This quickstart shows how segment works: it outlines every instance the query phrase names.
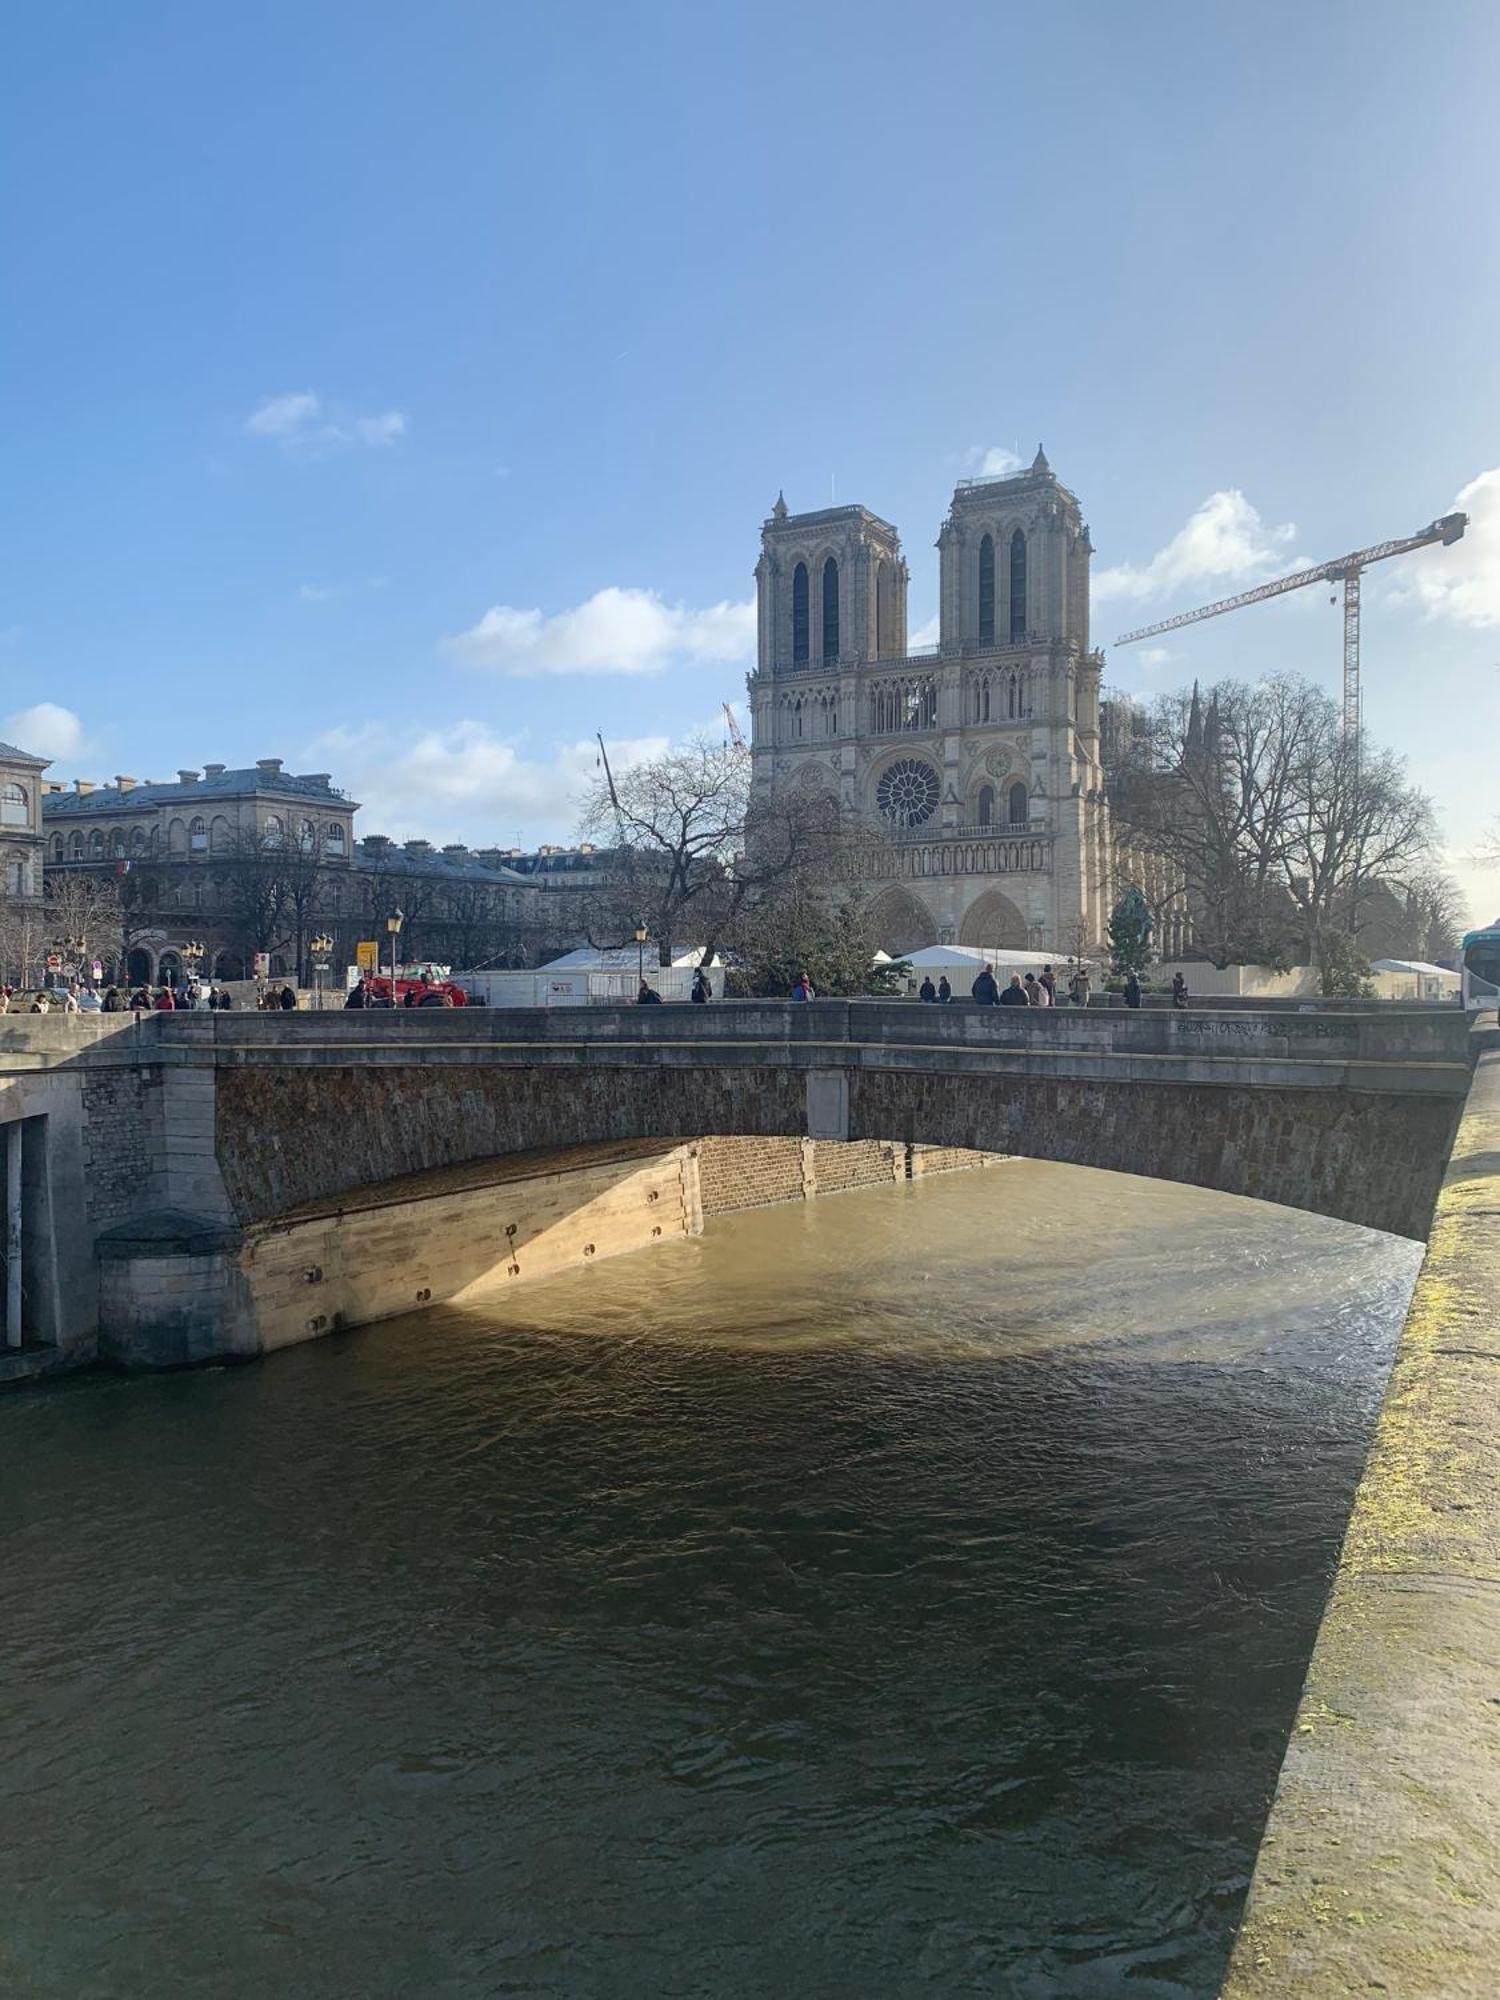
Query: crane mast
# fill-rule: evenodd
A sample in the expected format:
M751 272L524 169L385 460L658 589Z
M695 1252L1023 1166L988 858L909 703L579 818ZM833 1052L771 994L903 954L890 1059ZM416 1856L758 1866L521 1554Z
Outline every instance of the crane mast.
M1457 511L1438 518L1414 535L1383 542L1316 566L1288 574L1247 591L1121 635L1114 643L1120 646L1158 635L1316 583L1340 582L1343 587L1343 727L1357 744L1361 725L1360 618L1361 574L1370 564L1437 544L1449 547L1463 536L1469 517Z

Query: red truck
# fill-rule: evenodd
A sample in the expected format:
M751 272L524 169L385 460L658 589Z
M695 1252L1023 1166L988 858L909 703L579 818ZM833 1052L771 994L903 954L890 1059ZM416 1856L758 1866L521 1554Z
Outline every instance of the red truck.
M470 1004L468 995L463 988L450 980L398 975L395 982L395 1005L400 1008L408 1005L429 1007L444 1006L462 1007ZM367 1004L386 1005L391 1002L392 977L388 974L366 975L364 981Z

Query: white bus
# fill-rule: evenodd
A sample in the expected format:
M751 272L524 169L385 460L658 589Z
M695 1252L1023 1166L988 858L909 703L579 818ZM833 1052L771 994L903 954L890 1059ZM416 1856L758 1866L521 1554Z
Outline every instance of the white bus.
M1463 1004L1468 1011L1500 1007L1500 923L1465 935L1462 945Z

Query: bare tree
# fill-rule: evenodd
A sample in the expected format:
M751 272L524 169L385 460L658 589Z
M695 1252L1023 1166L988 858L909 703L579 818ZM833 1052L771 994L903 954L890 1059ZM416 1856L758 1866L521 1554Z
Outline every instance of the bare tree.
M832 789L795 790L752 798L749 762L741 751L700 739L669 755L631 767L613 778L602 772L584 801L582 835L610 845L599 891L587 901L588 936L599 945L622 945L638 925L648 930L665 965L688 936L709 957L749 905L800 881L848 879L854 831L842 818Z
M0 980L19 986L30 985L37 977L53 930L43 904L33 898L16 898L0 895Z
M1109 782L1112 810L1129 841L1161 854L1181 871L1199 943L1215 962L1289 963L1297 953L1317 961L1323 931L1358 928L1361 890L1380 880L1405 880L1427 861L1434 836L1430 802L1406 783L1400 760L1365 743L1357 755L1333 701L1305 681L1283 675L1252 686L1228 680L1207 691L1162 698L1139 729L1119 732Z
M61 951L67 965L85 971L95 958L118 964L125 947L125 923L118 877L92 870L55 874L48 880L46 892L46 921L50 929L49 944Z
M258 952L270 953L285 947L289 940L286 850L284 837L248 827L235 836L224 858L215 863L214 872L226 921L237 936L247 957Z

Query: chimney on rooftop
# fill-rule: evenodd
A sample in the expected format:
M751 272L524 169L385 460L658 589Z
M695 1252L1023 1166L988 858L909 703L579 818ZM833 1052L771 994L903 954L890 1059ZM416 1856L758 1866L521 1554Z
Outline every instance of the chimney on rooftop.
M114 785L122 794L127 793L136 786L137 780L131 776L116 775L114 779Z
M204 764L204 774L206 778L215 778L223 774L226 768L223 762Z
M331 773L321 773L303 774L301 782L326 787L331 786Z
M196 770L188 769L179 769L178 774L179 783L185 786L197 783L201 774Z
M432 844L425 839L417 838L403 841L404 851L409 854L419 856L429 854L432 850Z
M264 776L273 777L279 776L282 770L282 758L265 758L257 760L256 770Z
M74 782L76 794L80 796L86 796L96 789L94 782L76 778Z
M470 851L464 843L451 843L444 845L442 851L445 856L452 858L466 856Z

